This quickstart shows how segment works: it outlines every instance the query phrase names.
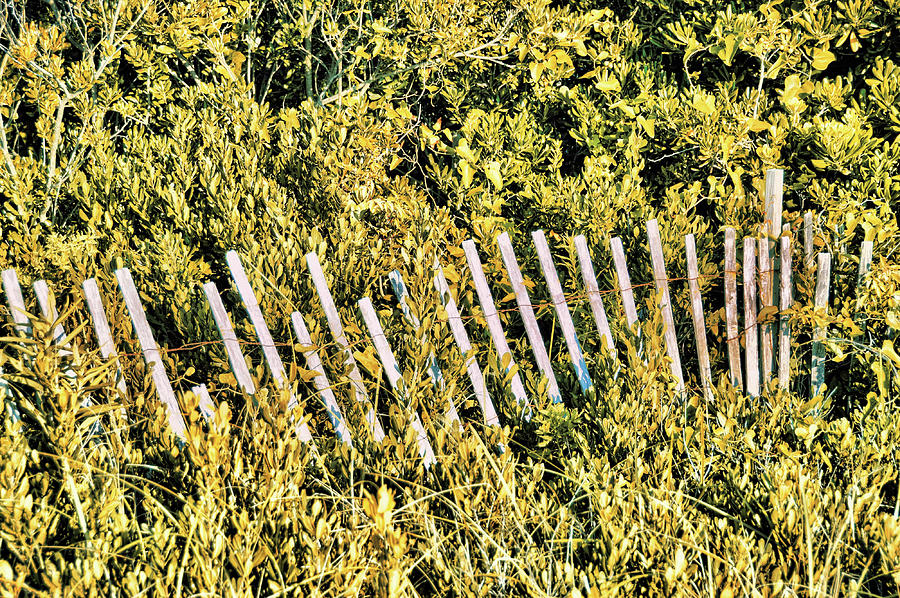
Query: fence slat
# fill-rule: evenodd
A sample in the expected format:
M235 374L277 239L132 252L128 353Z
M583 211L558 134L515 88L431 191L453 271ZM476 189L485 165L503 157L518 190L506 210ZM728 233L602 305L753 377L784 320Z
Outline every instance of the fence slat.
M123 371L119 360L99 289L95 279L89 278L82 282L82 288L97 340L101 355L105 360L116 359L116 387L123 397L128 395L127 387L125 383Z
M825 371L825 348L824 343L827 332L825 326L816 326L813 331L812 342L811 377L811 398L818 397L824 385ZM817 279L814 300L814 305L816 312L827 313L829 298L831 263L831 254L822 252L818 256Z
M790 318L786 311L791 308L793 301L791 240L789 235L785 234L780 237L781 250L780 295L780 323L778 373L779 387L783 390L788 390L790 381L790 365L791 341Z
M425 467L429 468L436 460L435 456L422 421L417 411L410 405L402 375L399 366L389 345L379 320L369 297L364 297L357 302L363 318L391 386L406 404L404 405L410 418L410 424L416 432L420 456L423 460Z
M246 275L237 252L232 250L226 253L226 261L230 270L231 274L262 348L264 356L274 379L279 389L288 389L290 396L287 408L291 409L299 404L297 397L289 388L286 372L253 290ZM297 433L302 442L311 442L312 437L306 422L302 419L297 426Z
M589 301L598 331L604 340L607 348L613 359L617 359L615 345L605 309L600 292L586 239L583 235L579 235L574 238L574 243L579 260L581 270Z
M537 251L539 262L549 289L552 302L554 306L575 373L583 393L589 392L594 386L589 374L581 346L578 340L574 324L566 302L562 287L543 231L537 230L530 233Z
M309 369L317 373L312 381L318 391L329 418L339 439L346 444L352 446L351 435L325 372L321 359L313 343L302 316L298 311L291 313L291 322L299 343L305 347L302 351Z
M766 226L764 235L767 239L766 247L769 267L765 269L769 274L770 287L765 295L761 289L762 304L774 306L779 305L779 288L778 279L779 265L778 261L779 239L782 233L783 207L783 189L784 173L783 169L770 169L766 170L765 187ZM763 355L770 355L763 365L765 374L764 378L767 384L777 368L776 359L776 344L775 337L777 333L775 321L770 321L763 332ZM770 350L766 351L766 339L768 339Z
M632 286L628 270L623 246L620 238L615 237L610 240L611 251L613 258L626 321L629 330L636 331L635 327L638 323L638 319Z
M558 385L538 324L522 274L508 234L504 232L497 237L497 243L513 289L529 341L532 347L536 362L544 377L547 381L547 391L552 404L560 403L562 399Z
M462 243L472 277L483 313L502 368L505 361L505 370L508 374L515 365L514 360L506 339L499 316L492 297L474 241L470 239ZM518 372L514 371L512 375L511 384L512 394L522 412L522 418L530 421L531 413L530 403Z
M814 232L813 213L809 211L804 214L803 222L804 236L805 267L808 269L813 266L814 254Z
M859 328L861 332L853 339L858 342L862 342L866 327L866 321L859 317L863 306L860 300L859 294L862 289L864 282L866 276L870 270L873 257L873 241L868 241L864 240L861 245L861 249L860 254L856 285L857 299L854 316L854 320Z
M2 282L7 301L14 324L17 332L24 336L30 336L31 332L31 325L25 305L21 289L16 272L12 269L3 270L2 277Z
M160 398L167 410L168 422L171 429L181 440L186 440L186 425L181 410L162 361L161 355L149 325L138 293L129 270L124 268L115 271L116 277L145 359Z
M772 377L772 366L774 357L773 346L774 325L768 321L773 317L773 289L774 285L772 265L770 260L769 239L764 237L758 240L759 303L760 310L765 312L767 321L759 326L761 338L760 360L761 368L761 382L763 387L767 386Z
M198 409L206 421L212 420L215 416L216 407L211 397L205 384L202 383L192 387L192 393L198 398Z
M464 358L468 374L472 384L475 395L482 409L486 425L499 426L499 419L487 389L481 369L475 358L471 343L463 323L455 301L440 265L436 258L434 265L435 272L434 283L448 316L448 321L450 328L458 347Z
M66 355L71 355L71 343L64 342L66 334L62 323L57 321L59 316L47 282L43 280L39 280L34 282L32 286L36 296L39 308L44 319L51 325L55 324L52 332L54 343L62 349L61 354Z
M727 347L728 351L730 377L733 387L743 389L743 380L740 354L738 305L737 276L738 264L736 252L736 236L734 228L726 227L725 232L724 251L725 255L724 272L724 285Z
M245 393L254 397L256 390L255 386L228 313L223 303L215 282L208 282L202 287L212 313L215 324L222 337L231 368L236 380Z
M7 298L7 303L17 333L24 336L30 333L31 325L27 315L21 290L15 270L7 269L2 272L2 285ZM13 423L21 422L21 413L13 399L6 380L2 375L2 369L0 369L0 395L4 400L9 417Z
M668 354L671 360L670 367L677 384L678 392L683 393L685 389L685 385L678 346L674 319L662 245L657 220L653 219L646 222L652 264L658 297L658 304L662 314L665 327L664 334Z
M445 392L446 384L435 354L432 350L429 354L427 370L432 382L442 397L446 397L448 404L446 415L448 421L452 424L461 425L456 407L451 397ZM390 273L388 277L401 308L404 317L417 334L421 327L420 321L412 312L408 303L409 294L400 272L395 269Z
M347 371L346 375L350 382L357 400L364 409L367 423L375 441L381 443L385 437L385 433L376 413L375 409L370 400L357 364L348 341L338 312L316 253L312 251L304 256L331 334L344 356L344 365Z
M688 234L685 238L688 278L691 301L692 318L697 348L700 376L705 398L709 401L713 400L711 367L709 357L701 292L699 284L699 273L695 239L693 234Z
M759 349L756 304L757 293L756 274L756 240L751 237L745 237L744 242L743 270L744 292L744 323L745 347L746 392L752 397L758 397L760 392L759 381Z

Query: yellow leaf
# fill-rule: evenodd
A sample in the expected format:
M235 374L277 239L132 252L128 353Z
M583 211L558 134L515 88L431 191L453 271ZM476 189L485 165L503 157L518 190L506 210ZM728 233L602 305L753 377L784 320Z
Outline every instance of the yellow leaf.
M655 119L646 119L638 114L637 121L640 125L646 132L649 136L651 138L655 137Z
M362 364L364 368L377 378L381 376L381 367L380 363L375 355L375 349L369 345L364 352L354 352L354 356L358 362Z
M825 70L835 59L835 55L826 49L814 48L812 55L812 65L815 70Z
M485 169L485 173L487 177L495 186L499 190L503 185L503 180L500 168L500 164L496 161L492 161Z
M395 155L392 159L390 164L389 166L389 170L393 170L397 168L402 162L402 157L398 155Z
M707 115L710 115L716 110L714 97L707 94L698 94L694 99L692 103L693 107L700 112Z
M459 165L462 177L462 183L463 187L467 188L472 185L473 175L473 171L467 160L461 160Z
M897 354L893 346L892 340L885 340L882 347L881 352L884 356L890 359L896 366L900 366L900 355Z
M750 130L754 132L759 132L767 130L772 126L767 122L758 120L758 119L751 118L748 122Z

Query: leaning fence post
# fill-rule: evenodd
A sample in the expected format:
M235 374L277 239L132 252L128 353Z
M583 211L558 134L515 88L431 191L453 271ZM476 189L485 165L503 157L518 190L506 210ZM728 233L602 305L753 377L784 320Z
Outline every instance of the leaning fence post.
M482 409L486 424L492 426L499 426L499 419L487 389L481 369L472 353L472 346L466 331L456 304L439 262L435 259L434 268L435 274L434 283L448 316L448 322L457 345L465 360L468 374L473 386L474 393Z
M427 470L437 460L428 438L427 433L418 412L409 403L409 397L405 396L406 390L399 366L389 345L379 320L369 297L364 297L357 302L364 321L377 351L391 387L400 395L411 418L410 424L416 432L419 449L419 454Z
M434 351L429 353L427 370L434 386L448 402L448 406L446 415L449 422L453 424L461 425L456 407L452 399L445 391L446 385ZM409 294L400 272L395 269L390 273L388 277L401 308L404 317L417 334L421 327L420 321L411 311L408 301Z
M598 285L586 239L583 235L577 235L573 241L579 258L580 266L588 297L597 328L604 340L612 358L617 359L615 345Z
M784 173L783 169L767 169L765 176L765 196L766 224L763 235L767 238L766 248L768 263L766 270L770 285L768 292L764 292L761 286L761 304L772 306L778 305L779 290L776 278L779 243L778 240L782 232L783 206L783 185ZM768 360L763 363L764 377L767 384L776 367L775 358L775 341L776 327L775 323L768 323L763 332L763 358L768 353ZM770 351L766 352L766 340Z
M558 385L537 321L520 269L517 259L508 234L504 232L499 235L496 240L513 289L528 338L534 352L535 360L547 382L547 392L552 403L560 403L562 399Z
M647 231L652 265L658 297L658 304L661 311L665 327L664 336L667 348L667 352L671 360L670 367L677 384L677 388L680 393L684 393L685 385L678 346L674 320L662 246L657 219L647 221Z
M751 397L758 397L760 392L759 383L759 350L756 305L757 290L756 279L756 240L751 237L745 237L744 242L743 270L744 278L744 314L746 390Z
M685 238L688 278L691 301L692 318L698 354L699 369L705 398L709 401L713 400L711 367L709 357L701 292L699 285L699 273L694 234L688 234Z
M229 316L222 301L215 282L209 282L203 285L203 290L210 306L214 321L221 335L232 370L239 385L247 395L254 396L256 389Z
M116 387L123 397L128 395L121 364L118 360L118 357L99 289L95 279L89 278L82 282L82 287L88 309L93 325L94 331L98 341L101 357L107 360L116 359Z
M522 418L528 421L531 417L531 406L517 370L512 370L515 366L514 360L506 339L499 316L492 297L474 241L470 239L462 242L462 247L466 256L469 267L484 316L501 365L508 372L513 371L511 382L512 393L522 411Z
M124 267L115 271L119 286L133 323L135 331L145 359L160 398L167 410L168 421L171 429L182 441L186 440L186 424L173 389L165 370L161 355L149 325L138 293L129 270Z
M724 271L724 284L726 327L726 340L728 352L730 377L733 387L743 389L743 380L741 368L738 315L738 306L737 275L738 263L736 253L736 236L734 228L729 227L725 228L725 239L724 250L725 254Z
M339 439L346 444L352 446L351 435L327 377L318 352L313 345L311 338L302 316L299 312L295 311L291 315L292 324L299 343L304 346L303 352L308 368L316 373L312 381L318 391L329 418Z
M290 409L298 405L297 396L290 390L284 367L253 290L246 275L236 251L231 250L226 253L226 260L236 286L255 330L269 368L279 389L287 389L290 393L288 408ZM306 422L301 420L297 428L298 437L304 442L312 441L312 437Z
M629 330L639 332L635 327L638 323L638 319L633 290L628 270L623 246L620 238L616 237L610 239L611 251L613 258L625 316L627 326Z
M804 239L804 243L805 265L807 269L811 268L813 266L814 238L814 231L813 214L811 211L807 211L804 215L803 221Z
M305 257L315 289L319 297L328 326L333 338L344 355L344 364L348 371L347 376L353 388L357 401L366 411L365 415L367 423L375 441L381 443L385 437L385 433L376 413L375 409L370 400L357 364L345 334L341 320L317 256L316 252L309 252Z
M817 323L814 328L812 340L811 377L811 398L818 397L824 385L825 367L825 350L824 343L826 336L827 325L821 325ZM814 300L815 315L824 317L827 313L829 298L830 275L831 265L831 255L827 253L820 253L818 257L817 279Z
M780 309L779 363L778 370L779 387L784 390L789 389L790 377L790 344L791 340L790 323L790 318L787 312L791 307L793 302L792 275L792 261L790 237L786 234L780 238L781 250L781 276Z
M586 393L593 388L593 383L588 372L584 357L556 270L543 230L536 230L531 233L532 239L535 245L542 270L549 289L552 302L556 311L570 357L582 392Z

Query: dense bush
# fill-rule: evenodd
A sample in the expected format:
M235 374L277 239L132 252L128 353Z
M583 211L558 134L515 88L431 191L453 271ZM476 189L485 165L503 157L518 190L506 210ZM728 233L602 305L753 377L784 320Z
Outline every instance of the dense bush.
M893 343L900 326L900 167L900 5L891 0L748 3L643 0L637 3L448 0L326 1L9 0L0 5L0 267L16 269L23 282L49 280L76 342L74 356L59 357L45 323L35 322L34 337L3 340L0 364L25 426L4 429L0 481L0 592L4 595L382 595L423 594L888 595L900 592L896 403L900 360ZM655 310L646 308L642 343L630 343L615 296L607 301L624 368L604 357L586 302L571 305L598 392L581 396L558 333L550 345L566 406L548 405L518 317L504 311L504 324L536 408L534 420L519 422L477 308L469 326L505 428L446 431L434 415L452 397L471 423L482 418L432 292L430 262L437 254L464 311L477 302L458 245L475 237L503 307L515 306L493 238L510 231L537 302L547 299L527 232L546 229L568 293L581 294L571 237L587 235L603 289L614 288L608 238L623 237L636 283L651 280L643 222L659 218L670 277L684 277L684 234L697 235L717 389L713 404L699 398L695 357L685 357L691 396L680 402L666 367ZM159 343L172 348L218 337L199 284L210 279L229 289L224 252L238 249L277 339L289 340L288 313L303 310L355 432L353 449L333 440L294 347L283 352L316 431L317 454L298 443L257 350L247 349L260 390L258 411L239 390L218 344L165 354L168 369L180 390L206 382L220 407L212 426L202 426L192 394L182 396L192 433L182 448L170 438L110 273L123 265L133 271ZM815 212L816 246L834 256L829 314L811 309L813 271L798 265L792 393L769 392L751 401L726 383L721 283L723 226L758 235L765 169L785 168L785 220L797 232L804 211ZM309 250L319 254L380 410L402 419L353 310L358 297L372 295L441 459L430 472L419 465L414 439L396 422L384 446L366 438L302 259ZM118 396L93 341L79 284L94 275L102 286L131 394ZM807 334L814 323L829 326L827 393L809 401ZM404 323L384 283L392 268L403 270L424 326L417 334ZM686 284L672 287L681 346L693 346ZM423 368L432 347L445 367L449 391L434 392ZM857 291L857 261L862 240L874 240L873 270ZM243 340L254 338L233 293L225 298ZM548 331L554 318L549 309L538 312ZM108 433L91 439L98 419Z

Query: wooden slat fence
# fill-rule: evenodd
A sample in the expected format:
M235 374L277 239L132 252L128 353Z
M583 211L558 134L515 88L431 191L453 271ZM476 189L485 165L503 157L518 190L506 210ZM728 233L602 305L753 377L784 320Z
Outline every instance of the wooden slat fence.
M774 169L766 175L765 221L759 238L745 237L740 262L735 229L724 228L724 290L728 380L751 397L761 396L776 375L778 388L789 389L792 332L789 311L793 305L791 230L781 225L783 173ZM694 235L684 238L691 314L677 314L692 321L694 346L678 347L676 324L658 221L652 219L645 224L657 305L664 325L663 336L670 370L682 398L687 391L680 353L697 355L702 394L707 401L716 400ZM172 432L183 441L187 435L186 421L129 270L120 268L115 274L139 344ZM516 365L474 240L466 240L462 246L481 311L510 395L519 409L509 417L529 419L533 408ZM365 415L368 431L377 443L386 437L379 414L367 391L317 255L310 252L305 259L324 316L344 367L340 382L348 384ZM504 232L495 239L548 400L553 403L565 403L510 236ZM576 377L583 393L597 393L544 232L535 230L531 235L555 317L550 326L558 324ZM387 381L403 404L426 467L437 460L421 415L411 405L402 371L370 298L362 297L357 305ZM434 284L454 340L465 361L466 370L486 425L497 426L500 421L456 302L437 258L433 263ZM299 407L300 401L291 390L284 364L237 251L230 251L224 256L234 283L262 349L263 356L278 389L289 395L289 408ZM320 401L339 440L350 445L354 440L322 362L321 347L315 346L300 312L293 312L289 319ZM585 294L607 359L617 368L622 366L585 236L573 238ZM202 286L237 384L254 403L257 391L230 316L213 282ZM620 238L611 238L610 247L626 331L640 339L641 329L625 249ZM816 268L814 307L820 312L827 311L832 257L825 252L814 256L814 225L811 213L803 218L803 265ZM102 358L118 359L97 281L88 278L82 287ZM15 332L25 338L33 331L15 270L3 271L2 282ZM811 333L810 393L815 398L824 388L826 329L818 325ZM55 323L54 335L62 351L71 351L47 285L39 280L34 287L44 319ZM405 320L421 336L420 319L409 307L410 295L399 270L388 275ZM192 387L204 419L215 416L216 406L205 384ZM424 365L440 396L446 397L445 380L433 350ZM5 379L0 371L0 395L12 420L22 419ZM456 405L448 398L444 418L426 418L444 425L462 425ZM861 248L858 285L869 270L873 245L866 241ZM315 447L307 421L294 410L297 435ZM120 366L114 380L119 393L129 396ZM743 290L743 327L740 321L738 281Z

